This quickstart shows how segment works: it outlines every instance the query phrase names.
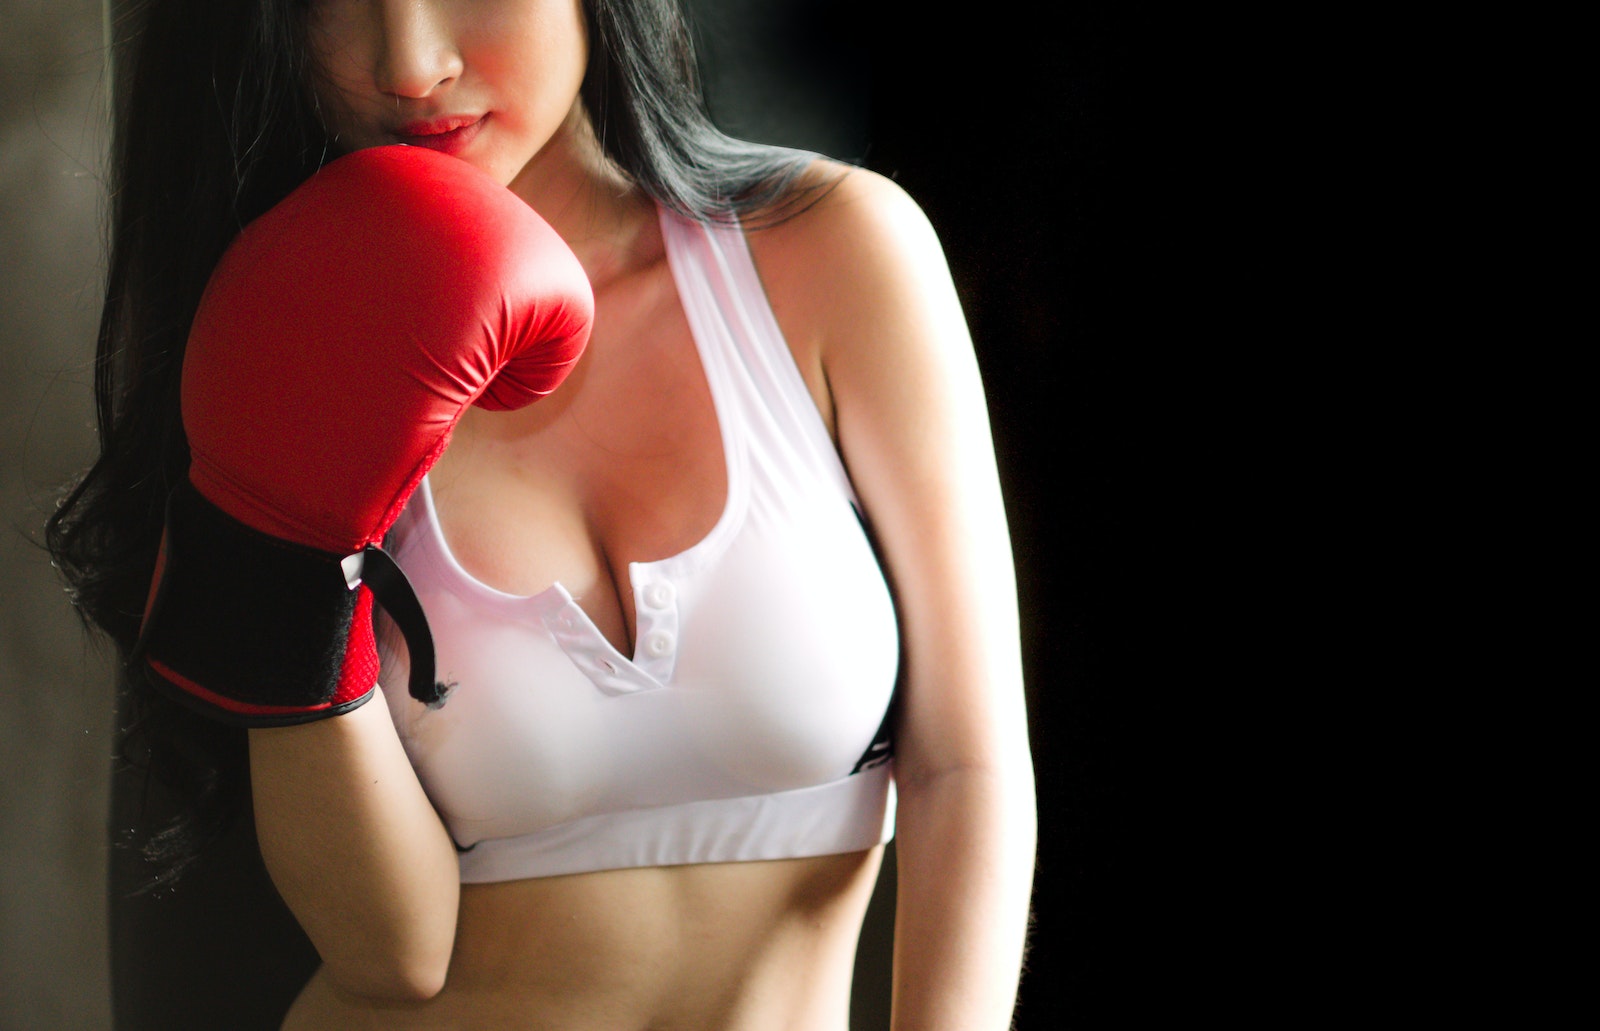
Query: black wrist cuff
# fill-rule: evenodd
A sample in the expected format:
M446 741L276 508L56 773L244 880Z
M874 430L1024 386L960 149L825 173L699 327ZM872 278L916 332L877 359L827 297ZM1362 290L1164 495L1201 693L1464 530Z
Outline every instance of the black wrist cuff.
M165 559L134 656L158 684L216 719L255 726L302 722L335 714L327 706L338 685L358 596L347 584L337 555L276 538L247 526L216 507L185 480L169 497L166 516Z
M344 556L282 540L243 524L208 501L186 481L170 495L167 512L164 565L132 659L157 687L215 719L243 726L273 726L307 722L348 712L371 698L372 692L329 706L338 689L359 595L347 578ZM371 547L356 565L371 567L369 587L379 601L399 596L395 608L411 609L399 623L412 653L413 695L419 679L427 684L425 701L437 702L431 640L412 641L417 634L428 638L425 618L403 574L387 555ZM376 551L381 562L365 561Z

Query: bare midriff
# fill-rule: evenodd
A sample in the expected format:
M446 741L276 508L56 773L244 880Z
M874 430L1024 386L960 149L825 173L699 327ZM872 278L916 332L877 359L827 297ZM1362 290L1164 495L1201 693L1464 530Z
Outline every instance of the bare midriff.
M456 943L444 989L426 1002L390 1003L364 999L340 991L324 969L314 976L285 1020L284 1031L454 1029L483 1031L846 1031L856 942L881 860L881 847L864 852L803 859L619 870L462 887Z

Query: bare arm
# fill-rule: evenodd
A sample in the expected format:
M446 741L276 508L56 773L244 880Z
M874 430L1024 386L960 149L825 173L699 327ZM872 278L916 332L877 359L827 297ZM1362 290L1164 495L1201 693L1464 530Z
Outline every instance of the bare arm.
M274 883L316 947L334 984L344 992L371 998L409 1000L430 998L442 988L453 944L459 894L459 869L451 840L421 788L403 750L381 695L347 715L296 726L249 731L250 761L255 814L262 854Z
M886 560L903 625L905 684L896 742L899 885L895 954L894 1022L895 1031L1005 1029L1011 1021L1026 932L1035 845L1034 795L1023 691L1014 575L985 402L967 329L937 239L921 212L892 182L855 170L793 228L777 229L790 240L774 269L776 303L800 330L795 352L809 380L825 382L837 439Z

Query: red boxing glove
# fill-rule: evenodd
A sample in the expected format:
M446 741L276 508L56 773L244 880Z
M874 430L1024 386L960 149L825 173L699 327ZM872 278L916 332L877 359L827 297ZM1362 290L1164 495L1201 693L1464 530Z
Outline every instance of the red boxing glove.
M156 685L215 718L252 727L304 722L346 712L371 697L379 668L371 623L374 573L400 574L376 547L443 448L466 404L509 410L554 391L577 360L588 338L594 304L587 276L559 236L517 196L464 161L421 148L383 147L355 152L324 167L285 200L241 232L212 275L190 333L182 375L182 416L192 455L188 482L175 490L136 657Z

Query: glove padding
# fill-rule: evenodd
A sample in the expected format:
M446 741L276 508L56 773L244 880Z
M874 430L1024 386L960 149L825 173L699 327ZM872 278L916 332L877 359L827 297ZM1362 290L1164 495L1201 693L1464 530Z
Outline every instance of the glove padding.
M191 328L182 375L182 416L191 451L188 482L175 489L135 659L157 687L222 721L254 727L298 723L345 713L372 697L379 667L371 622L374 586L378 586L412 650L412 694L437 702L422 613L398 569L376 548L445 444L467 403L498 410L520 407L554 391L576 362L588 338L594 302L586 275L561 238L516 195L463 161L420 148L386 147L360 151L331 163L241 233L215 269Z

